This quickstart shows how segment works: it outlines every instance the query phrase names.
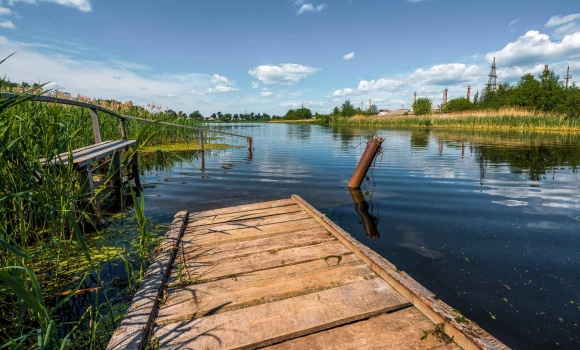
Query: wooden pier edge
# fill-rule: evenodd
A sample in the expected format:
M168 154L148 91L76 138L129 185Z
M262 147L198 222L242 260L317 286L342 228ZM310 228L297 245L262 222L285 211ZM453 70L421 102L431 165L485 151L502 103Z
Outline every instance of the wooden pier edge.
M297 195L292 195L292 199L360 258L368 264L372 270L384 279L396 290L401 294L434 323L439 324L443 323L445 333L452 338L458 345L467 350L476 349L503 350L509 348L477 325L464 317L444 302L436 299L434 294L428 290L404 272L400 271L391 263L361 243ZM461 320L460 324L455 318Z
M188 215L187 211L182 211L176 214L169 230L164 237L157 253L154 257L137 291L129 308L123 318L120 325L115 331L107 347L107 350L138 350L143 349L149 337L152 325L158 306L158 298L160 298L165 283L169 274L170 267L176 254L177 248L182 236L187 223L187 219Z

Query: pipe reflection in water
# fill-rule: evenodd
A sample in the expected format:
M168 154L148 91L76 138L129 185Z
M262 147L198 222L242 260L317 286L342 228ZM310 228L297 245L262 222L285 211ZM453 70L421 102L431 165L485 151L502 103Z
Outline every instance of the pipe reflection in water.
M361 218L363 227L368 237L369 237L373 240L379 239L380 235L378 231L377 226L378 217L372 216L369 212L369 205L366 200L362 192L359 188L354 189L348 189L355 204L355 210Z

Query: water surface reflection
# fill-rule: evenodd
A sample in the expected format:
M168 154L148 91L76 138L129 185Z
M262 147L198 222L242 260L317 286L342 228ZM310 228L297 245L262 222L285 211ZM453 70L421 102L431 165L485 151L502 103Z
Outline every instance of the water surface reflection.
M246 149L207 150L205 157L205 173L180 160L158 155L141 161L146 170L145 179L150 186L145 192L148 214L167 221L179 210L201 211L218 207L285 198L295 193L301 196L358 239L408 273L446 302L459 310L510 346L518 348L572 348L580 339L580 243L579 239L580 193L577 170L580 159L578 135L561 135L467 132L440 130L391 130L273 124L239 124L228 126L218 125L232 132L254 137L254 153L249 157ZM348 192L346 185L364 149L363 142L378 132L385 138L382 162L376 166L373 182L367 183L360 193ZM179 154L200 168L199 153Z

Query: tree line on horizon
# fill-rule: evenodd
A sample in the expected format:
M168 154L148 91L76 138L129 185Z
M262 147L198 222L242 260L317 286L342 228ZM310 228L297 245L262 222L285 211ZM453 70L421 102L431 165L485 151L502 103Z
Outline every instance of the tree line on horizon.
M444 113L461 112L473 110L497 110L501 108L521 108L537 113L550 113L562 115L572 118L580 118L580 88L574 82L567 89L560 76L552 71L545 71L536 77L531 74L525 74L516 84L504 83L499 84L497 88L486 86L481 93L476 92L472 101L462 97L449 100L440 110ZM419 115L432 114L432 100L425 98L419 98L413 105L414 114Z
M536 77L531 74L525 74L516 84L502 83L495 89L487 85L481 92L476 92L472 101L464 97L452 99L438 109L443 113L463 112L473 110L495 110L508 107L526 109L532 112L559 114L574 118L580 117L580 87L573 83L567 89L559 76L552 71L545 71ZM217 112L205 117L197 110L189 114L171 109L159 110L153 113L162 116L187 119L195 121L217 121L226 122L249 121L292 120L305 120L314 118L328 121L330 117L351 117L355 115L376 115L379 111L376 105L372 104L369 109L362 109L353 105L350 100L346 100L341 106L335 106L330 114L313 113L309 108L302 107L288 110L284 116L270 115L266 113L227 113ZM418 115L426 115L433 113L433 101L425 96L417 99L413 105L413 114ZM40 87L40 84L14 83L6 80L6 87L26 89ZM101 100L96 101L119 102L112 100ZM70 97L69 93L61 92L63 94Z

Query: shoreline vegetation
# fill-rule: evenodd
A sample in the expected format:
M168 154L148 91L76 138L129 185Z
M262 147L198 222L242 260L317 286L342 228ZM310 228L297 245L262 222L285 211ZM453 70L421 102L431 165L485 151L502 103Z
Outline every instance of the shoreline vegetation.
M497 130L565 132L580 132L580 88L574 84L565 86L559 76L552 71L546 70L536 77L530 74L523 75L517 84L502 83L496 86L487 85L481 93L477 91L473 98L458 97L438 106L433 106L432 100L427 97L417 97L410 111L401 111L402 116L379 116L377 105L370 105L368 109L356 108L348 99L339 107L335 106L331 114L312 114L308 108L302 108L290 111L280 120L293 123L314 123L320 125L345 125L435 128L447 128L496 131Z
M106 182L92 194L87 193L80 180L80 176L73 166L44 167L39 159L56 159L60 154L95 143L89 109L50 103L27 101L31 97L40 94L95 104L122 114L198 127L203 126L203 120L190 119L158 105L138 106L129 101L99 100L80 95L74 98L63 92L43 91L44 85L14 84L0 77L0 91L18 94L15 98L0 98L0 347L10 349L30 348L47 349L104 349L144 275L161 235L168 227L145 216L145 196L138 197L130 186L126 186L127 200L119 201L107 186L116 177L111 169L104 168L102 175ZM127 167L133 152L143 152L146 157L179 159L177 151L199 149L199 133L188 129L128 119L126 123L128 139L138 140L122 159L122 167ZM121 140L121 132L117 118L100 112L99 121L102 140ZM231 147L209 131L205 148L211 150ZM93 206L98 197L104 211L95 214Z
M363 126L367 127L374 126L417 128L457 129L472 130L497 131L548 132L569 132L580 133L580 119L567 117L568 116L547 113L543 114L515 108L505 108L498 110L470 111L420 116L408 115L383 117L377 116L355 115L351 117L333 116L328 118L299 120L276 120L271 123L281 123L312 124L338 126Z

